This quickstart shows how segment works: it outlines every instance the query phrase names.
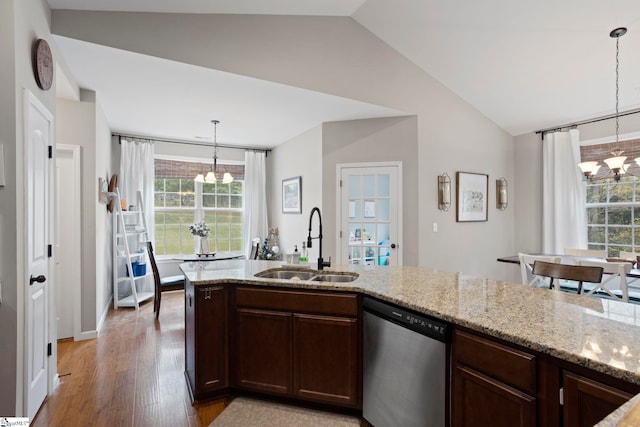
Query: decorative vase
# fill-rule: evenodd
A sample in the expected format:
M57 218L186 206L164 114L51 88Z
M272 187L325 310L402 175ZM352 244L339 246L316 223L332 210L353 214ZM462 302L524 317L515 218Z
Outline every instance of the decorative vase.
M201 255L205 255L209 254L209 250L208 237L198 237L196 254Z

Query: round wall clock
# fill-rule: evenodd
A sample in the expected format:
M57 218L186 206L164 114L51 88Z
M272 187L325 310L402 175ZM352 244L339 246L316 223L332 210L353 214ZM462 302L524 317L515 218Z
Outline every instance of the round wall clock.
M33 64L36 81L39 87L44 90L48 90L52 87L54 68L52 52L46 40L42 39L38 39L35 43L33 49Z

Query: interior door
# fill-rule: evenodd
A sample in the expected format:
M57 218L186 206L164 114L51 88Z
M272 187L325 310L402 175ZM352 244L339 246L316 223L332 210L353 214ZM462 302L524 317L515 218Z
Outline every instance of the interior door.
M51 210L50 201L51 187L49 149L52 138L52 116L40 102L28 92L25 98L27 109L25 126L26 184L27 188L26 207L27 218L26 235L27 256L26 263L27 268L26 289L27 335L26 340L27 410L30 420L34 417L47 394L48 368L48 360L47 344L49 340L49 302L50 272L48 248L50 240L49 219Z
M402 235L401 170L401 163L396 163L375 163L338 165L340 187L339 216L340 229L338 238L340 263L347 264L380 265L402 265L402 251L399 239Z

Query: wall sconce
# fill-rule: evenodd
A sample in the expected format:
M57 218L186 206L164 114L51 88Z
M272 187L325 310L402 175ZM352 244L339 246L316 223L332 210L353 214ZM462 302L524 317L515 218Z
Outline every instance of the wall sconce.
M496 180L496 208L501 210L505 210L508 205L508 181L504 178L500 178Z
M444 211L448 211L451 205L451 179L447 173L442 173L444 174L438 176L438 209Z

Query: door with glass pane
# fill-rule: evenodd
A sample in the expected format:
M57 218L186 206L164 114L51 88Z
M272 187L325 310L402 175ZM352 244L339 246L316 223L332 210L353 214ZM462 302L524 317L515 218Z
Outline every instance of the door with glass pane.
M400 245L402 209L401 198L401 163L369 163L359 164L337 165L340 179L340 191L339 214L340 218L339 249L340 264L377 265L382 266L403 264Z

